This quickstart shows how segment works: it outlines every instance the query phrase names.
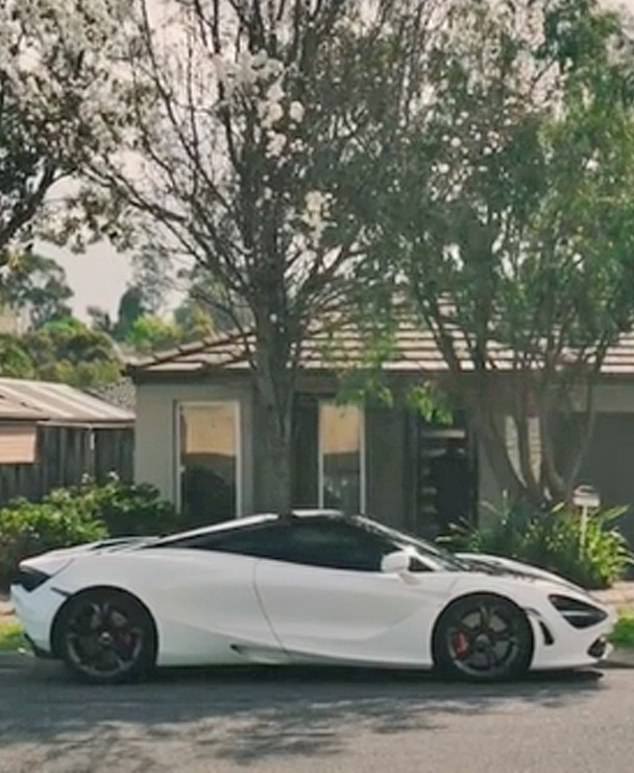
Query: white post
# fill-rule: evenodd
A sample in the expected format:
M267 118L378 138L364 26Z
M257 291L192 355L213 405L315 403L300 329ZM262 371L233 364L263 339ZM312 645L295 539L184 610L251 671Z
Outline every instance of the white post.
M579 548L580 556L582 556L584 552L585 546L587 528L589 509L587 505L582 505L581 520L580 543Z

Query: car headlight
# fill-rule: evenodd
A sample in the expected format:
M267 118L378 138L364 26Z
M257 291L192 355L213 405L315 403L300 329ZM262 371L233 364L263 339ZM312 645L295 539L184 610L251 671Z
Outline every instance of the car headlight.
M587 628L599 623L607 618L607 614L605 611L585 602L580 601L576 599L560 595L552 595L548 597L552 604L569 623L576 628Z

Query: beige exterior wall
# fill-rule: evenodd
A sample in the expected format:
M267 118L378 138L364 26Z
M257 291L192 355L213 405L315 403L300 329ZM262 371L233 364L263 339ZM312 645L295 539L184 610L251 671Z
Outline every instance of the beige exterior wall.
M137 383L135 462L135 481L154 484L166 499L176 503L178 481L177 476L176 409L178 404L184 402L210 402L227 400L240 402L240 457L242 488L242 515L253 513L253 483L254 479L252 435L253 409L253 392L247 380L210 383L203 382L192 384L175 382L163 383Z
M614 459L614 454L624 453L629 446L625 441L630 429L634 429L634 382L631 383L601 384L596 387L594 395L595 407L598 414L597 425L601 420L601 414L608 415L620 414L624 416L621 433L617 432L618 420L614 426L610 435L613 440L611 449L605 448L606 440L604 434L600 436L597 429L581 477L586 482L593 482L595 477L602 478L604 468L611 465L610 459ZM484 449L479 447L479 510L480 522L484 523L493 516L490 511L483 503L488 503L498 507L502 504L503 495L487 459ZM507 433L507 442L512 458L517 455L517 450L513 448L513 440L512 433ZM532 450L537 452L535 456L535 465L539 465L539 456L537 448L538 437ZM617 504L628 504L622 497ZM613 498L608 498L611 504L617 503ZM580 398L578 404L581 411L582 403ZM607 483L602 489L611 488ZM629 481L631 475L623 476ZM628 416L632 418L632 422L627 421ZM597 451L600 444L603 451ZM634 471L634 457L631 467Z

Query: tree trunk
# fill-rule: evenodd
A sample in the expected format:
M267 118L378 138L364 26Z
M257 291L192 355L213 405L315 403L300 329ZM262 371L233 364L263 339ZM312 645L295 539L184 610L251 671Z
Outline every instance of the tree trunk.
M286 343L275 331L266 330L257 343L255 376L259 433L256 437L256 478L257 484L256 509L287 515L292 507L291 454L292 420L292 407L294 392L294 376L289 365Z
M261 443L258 455L260 468L258 472L259 486L258 509L279 514L288 514L292 508L291 451L291 415L284 417L281 424L276 408L260 399L261 423L262 433L255 443Z
M475 434L482 446L501 493L505 492L512 502L526 499L527 494L526 489L516 472L509 457L504 433L496 425L496 419L487 407L478 405L476 400L470 407L471 421Z

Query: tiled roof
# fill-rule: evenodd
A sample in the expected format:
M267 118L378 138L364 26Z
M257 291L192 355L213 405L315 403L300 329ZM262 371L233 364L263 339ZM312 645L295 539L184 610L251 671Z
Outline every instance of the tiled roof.
M248 367L244 337L236 336L218 336L198 343L185 345L130 364L129 370L133 376L144 374L196 374L210 369L243 370ZM301 360L301 367L306 370L321 370L330 371L362 365L364 361L364 338L352 325L344 325L332 334L322 330L309 335L304 345ZM395 337L394 355L384 363L384 370L405 374L418 372L436 374L447 372L447 365L430 331L421 330L408 321L400 325ZM634 333L621 335L619 342L609 349L603 363L602 374L613 376L634 376ZM495 368L501 372L513 369L513 351L504 346L492 344L489 348L489 355ZM473 369L464 335L454 330L454 345L464 370L468 372ZM252 345L252 336L246 339Z
M85 392L65 384L4 378L0 378L0 420L24 420L47 421L61 423L110 424L131 424L134 420L134 413L114 406Z
M134 412L136 407L136 393L134 384L130 378L123 378L116 382L96 388L92 388L86 391L93 396L119 408L132 412Z

